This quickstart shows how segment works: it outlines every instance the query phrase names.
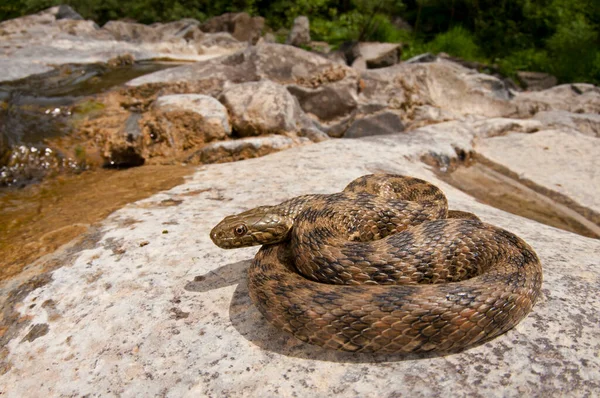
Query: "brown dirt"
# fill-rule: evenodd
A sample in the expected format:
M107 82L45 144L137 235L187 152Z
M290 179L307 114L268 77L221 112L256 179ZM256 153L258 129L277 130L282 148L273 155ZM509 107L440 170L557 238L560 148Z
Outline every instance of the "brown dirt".
M123 170L98 170L86 172L79 175L62 176L18 190L6 191L0 194L0 280L4 280L19 273L24 267L46 254L51 253L62 245L83 235L91 224L98 222L126 204L145 198L156 192L169 189L183 182L183 177L191 173L194 168L182 166L145 166Z

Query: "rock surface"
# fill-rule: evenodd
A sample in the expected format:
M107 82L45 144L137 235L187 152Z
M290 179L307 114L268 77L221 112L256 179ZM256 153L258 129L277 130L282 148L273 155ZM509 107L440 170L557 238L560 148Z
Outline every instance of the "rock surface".
M220 102L209 96L194 94L177 94L158 97L154 104L154 108L161 113L172 124L181 124L181 128L188 131L192 134L196 133L203 142L208 142L219 139L224 139L231 135L232 131L227 110Z
M305 87L298 85L292 85L288 86L288 90L296 97L300 105L305 112L314 116L320 121L329 122L349 114L358 106L356 87L356 82L352 78L321 85L315 88L311 87Z
M521 71L517 73L517 77L523 84L527 90L535 91L539 91L543 90L548 89L557 85L557 79L555 76L545 73L539 72L535 72Z
M66 9L56 6L36 14L0 22L0 35L2 39L0 47L0 65L3 71L0 81L11 81L50 70L55 67L66 64L84 64L101 62L105 63L114 58L126 55L138 61L154 59L195 60L208 59L225 54L235 52L246 44L239 42L235 45L219 46L210 45L211 35L205 35L199 30L197 21L185 20L164 24L145 25L128 22L111 21L101 29L92 21L64 17Z
M57 150L24 147L1 159L9 158L9 173L19 174L18 162L22 157L42 167L71 168L69 153L88 153L88 166L96 156L112 167L145 164L243 162L203 165L183 185L118 210L83 239L26 267L16 278L0 282L0 394L17 397L30 395L67 396L103 395L126 396L468 396L591 396L600 389L599 326L600 241L560 230L492 208L448 184L448 172L486 166L509 184L520 185L561 206L565 213L600 237L600 203L598 197L600 87L584 84L563 85L537 92L517 92L502 79L477 72L481 66L433 55L374 70L361 71L295 47L258 41L263 21L244 14L228 14L203 24L191 19L149 26L117 21L100 28L63 6L0 24L0 79L10 80L70 62L106 62L113 66L158 56L199 61L137 78L122 87L57 112L74 112L77 132L50 142ZM381 172L405 174L427 179L446 191L452 208L475 212L485 221L513 231L532 244L544 266L544 293L531 314L512 331L487 343L456 355L403 358L330 352L300 342L269 325L249 300L245 274L256 248L225 252L211 244L208 231L224 216L303 194L337 192L357 176ZM341 53L347 63L360 55L352 42ZM355 140L328 140L327 135Z
M560 86L545 91L518 93L509 88L504 81L468 68L442 57L435 57L432 62L405 63L383 68L358 72L351 68L295 47L261 41L255 46L246 46L235 53L153 73L131 80L122 97L109 100L105 111L91 125L83 128L85 143L73 142L67 152L82 146L90 149L87 154L99 151L108 164L123 166L145 163L161 163L204 158L193 154L202 152L202 146L214 139L227 139L228 134L218 134L198 140L183 132L190 121L182 120L173 122L150 106L157 96L174 95L204 95L220 99L228 108L235 137L285 134L299 144L298 137L307 137L315 142L326 139L325 132L331 137L377 135L401 131L408 132L429 125L454 121L478 123L472 126L483 136L501 135L513 128L520 132L530 132L551 128L598 135L597 113L600 108L600 92L597 87L583 84ZM170 23L147 26L124 23L114 24L132 32L128 40L137 40L136 29L146 32L142 43L187 40L201 46L216 40L221 49L240 44L227 33L201 33L195 20L183 20ZM174 125L182 127L174 129L183 133L174 135L168 130ZM46 18L52 24L52 17L42 15L36 18ZM515 117L527 121L514 123ZM117 58L131 61L133 57ZM272 151L266 148L258 154Z
M517 174L520 179L533 181L550 192L555 192L574 201L583 208L582 212L595 213L590 218L600 225L600 199L594 189L590 189L589 186L600 187L600 146L597 138L577 133L573 133L557 130L545 130L530 134L509 134L478 141L476 149L477 153L497 164L503 166ZM542 152L544 156L531 156Z
M600 242L542 225L483 205L439 180L433 172L418 160L425 154L454 158L457 148L467 152L473 150L474 129L453 121L403 134L354 140L332 140L246 161L201 167L185 184L130 205L108 217L83 251L72 248L69 255L57 253L54 262L64 266L25 283L26 276L3 284L4 314L19 320L4 330L0 388L8 397L28 395L32 390L51 396L96 394L112 395L273 396L386 396L413 395L434 396L593 395L600 387L598 294ZM245 272L257 248L224 251L211 244L208 231L224 216L264 204L273 204L300 194L337 192L357 176L375 172L401 173L424 178L443 188L453 208L476 212L484 221L506 228L527 240L540 256L544 269L543 294L532 313L513 330L487 343L458 354L440 357L404 358L331 352L302 343L269 325L249 300ZM30 265L29 274L44 263Z
M294 97L282 85L269 81L259 81L239 84L225 88L220 97L220 101L225 105L229 112L232 124L236 134L241 137L273 134L296 133L301 127L303 113Z
M290 46L272 43L261 42L256 45L234 54L158 72L136 78L128 82L128 86L134 87L149 84L173 84L183 82L190 84L205 84L214 80L220 82L219 90L225 81L239 83L263 79L270 80L280 84L288 84L299 83L305 86L314 87L352 77L356 77L356 73L349 68L334 63L316 54Z
M594 137L600 137L600 114L591 114L573 113L559 110L557 111L542 111L535 114L533 118L540 121L546 126L564 129L564 128L575 130Z
M231 141L220 141L207 145L192 155L188 160L190 163L203 163L205 164L230 162L259 157L275 152L310 142L309 138L291 138L286 136L276 135L271 136L251 137L244 138Z
M565 111L573 113L592 114L600 114L600 87L589 84L564 84L542 91L521 93L515 98L514 103L516 106L516 116L523 117L529 117L541 111Z
M431 63L422 63L400 64L387 68L363 71L361 75L364 87L361 91L360 102L380 103L403 111L404 115L403 119L408 122L414 120L414 115L422 106L439 108L456 120L467 115L475 115L487 117L496 117L514 113L516 109L511 100L512 95L501 80L488 75L482 74L448 61L440 61Z
M299 16L294 19L292 28L287 38L286 43L287 44L298 47L310 44L311 40L310 33L310 26L308 17L304 16Z
M402 132L404 128L401 118L396 112L386 111L376 114L367 116L354 121L343 135L344 138L357 138L376 135L384 135Z

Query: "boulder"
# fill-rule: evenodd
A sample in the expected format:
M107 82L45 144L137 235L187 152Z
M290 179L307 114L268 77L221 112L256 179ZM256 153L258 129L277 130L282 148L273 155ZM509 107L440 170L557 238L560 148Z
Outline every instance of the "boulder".
M518 93L514 99L516 109L512 116L523 117L530 117L541 111L565 111L573 113L592 114L600 114L600 88L591 84L577 83L579 84L564 84L542 91Z
M299 147L260 158L200 167L182 185L119 209L88 234L82 244L72 245L29 266L20 279L2 282L0 295L3 305L0 389L13 396L26 396L37 390L49 396L82 396L100 391L107 395L276 396L412 396L445 397L455 395L496 397L531 395L554 396L568 393L575 396L592 396L600 389L597 350L600 332L597 260L600 254L600 241L553 228L489 207L444 182L419 159L429 153L456 158L455 147L470 151L471 129L428 128L410 133L350 140L331 140L318 144ZM209 238L210 229L225 216L263 205L274 204L302 194L338 192L360 175L383 172L404 174L423 178L439 186L447 195L452 208L475 212L485 221L515 233L533 246L543 265L544 278L542 294L531 313L512 330L485 343L454 355L406 357L336 352L309 345L270 325L248 298L247 272L257 247L226 251L216 247ZM596 191L598 186L586 182L577 189Z
M184 87L191 92L198 92L215 96L219 95L227 83L239 83L256 81L261 79L269 80L282 85L287 85L289 92L297 98L303 110L326 122L347 114L356 107L358 84L356 73L350 68L336 64L315 54L290 46L262 42L236 54L170 69L139 77L127 83L131 88L152 84L160 84L160 87L171 86L179 90Z
M294 97L287 91L285 87L271 81L263 81L243 83L226 87L219 99L228 109L233 129L236 135L240 137L275 134L296 133L301 128L303 113Z
M125 85L132 87L157 86L161 87L170 86L178 87L183 86L188 87L187 92L192 92L205 94L213 96L218 96L227 82L238 82L238 83L258 80L256 69L249 57L248 51L244 51L187 65L167 69L142 76L129 81Z
M264 18L260 17L252 17L243 11L239 13L228 13L215 17L210 18L200 26L201 30L208 33L223 32L231 33L233 37L240 41L249 42L255 44L261 36L264 25Z
M403 63L387 68L363 71L361 75L362 88L359 98L360 102L381 103L403 112L403 120L408 124L416 118L416 114L423 106L438 108L451 115L455 119L470 115L485 117L501 117L516 111L516 106L510 101L512 94L501 80L463 67L455 63L447 61L439 61L431 63Z
M359 56L352 62L352 67L359 70L383 68L391 66L400 62L402 51L401 45L396 43L363 42L359 42L358 45Z
M99 27L92 21L85 21L68 6L55 6L38 13L0 22L0 33L3 37L3 41L2 52L9 53L16 47L25 43L34 44L41 40L64 38L70 36L79 36L89 38L96 36Z
M265 44L257 46L253 54L253 59L259 76L264 79L269 79L282 84L298 84L313 88L346 79L356 80L356 73L349 68L338 65L324 58L317 54L306 51L299 48L278 44Z
M356 80L356 74L349 68L334 63L320 56L298 48L280 44L262 42L234 54L157 72L128 81L127 85L132 87L158 83L162 85L175 84L183 84L198 86L210 86L216 91L221 90L225 82L238 83L267 79L280 84L298 84L310 87L316 87L348 78Z
M150 26L138 23L119 21L109 21L101 28L106 31L107 31L117 40L131 42L156 42L162 39L160 32Z
M221 103L212 97L196 94L179 94L177 95L167 95L158 97L150 110L142 115L138 114L139 119L136 125L139 130L138 136L129 139L128 143L137 151L144 160L151 164L162 163L171 163L175 161L185 161L189 156L207 143L228 138L232 134L227 111ZM118 135L109 137L109 142L113 143Z
M186 18L181 20L165 23L155 23L150 26L155 30L158 31L163 39L174 38L182 38L188 41L197 41L203 38L204 34L200 29L200 23L198 20L191 18Z
M313 115L321 121L328 122L348 114L354 110L357 106L357 91L356 82L352 79L343 79L345 80L323 85L317 88L305 87L298 85L288 85L289 92L297 98L300 105L305 112Z
M517 79L521 82L525 89L532 91L539 91L547 89L556 86L558 82L556 77L552 75L545 73L540 72L518 71L517 74Z
M232 131L229 121L227 110L221 103L212 97L198 94L178 94L158 97L154 103L154 107L155 115L160 115L159 119L163 122L166 130L173 129L178 130L184 135L175 140L183 143L187 146L224 139L230 136Z
M309 21L308 17L304 16L299 16L294 19L292 28L290 31L286 41L286 44L298 47L309 45L311 41L310 34L310 30Z

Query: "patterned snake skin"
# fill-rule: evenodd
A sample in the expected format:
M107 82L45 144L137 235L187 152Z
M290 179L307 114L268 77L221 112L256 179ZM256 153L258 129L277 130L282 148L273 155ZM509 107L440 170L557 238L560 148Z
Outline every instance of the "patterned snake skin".
M328 348L348 351L387 353L455 352L490 339L509 330L529 313L541 291L542 271L539 259L530 246L512 233L482 222L473 214L448 210L446 197L438 188L421 179L392 175L370 175L359 178L348 185L343 192L329 195L305 195L284 202L276 206L264 206L224 219L211 232L211 239L223 249L262 244L249 271L250 296L263 315L273 324L303 341Z

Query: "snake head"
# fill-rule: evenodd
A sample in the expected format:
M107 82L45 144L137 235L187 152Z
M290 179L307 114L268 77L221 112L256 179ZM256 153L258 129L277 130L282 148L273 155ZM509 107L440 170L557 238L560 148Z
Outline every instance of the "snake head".
M226 217L218 224L213 228L210 234L211 240L218 246L225 249L244 247L256 245L279 243L287 239L293 224L293 218L270 210L270 206L263 207L255 208L239 214Z

